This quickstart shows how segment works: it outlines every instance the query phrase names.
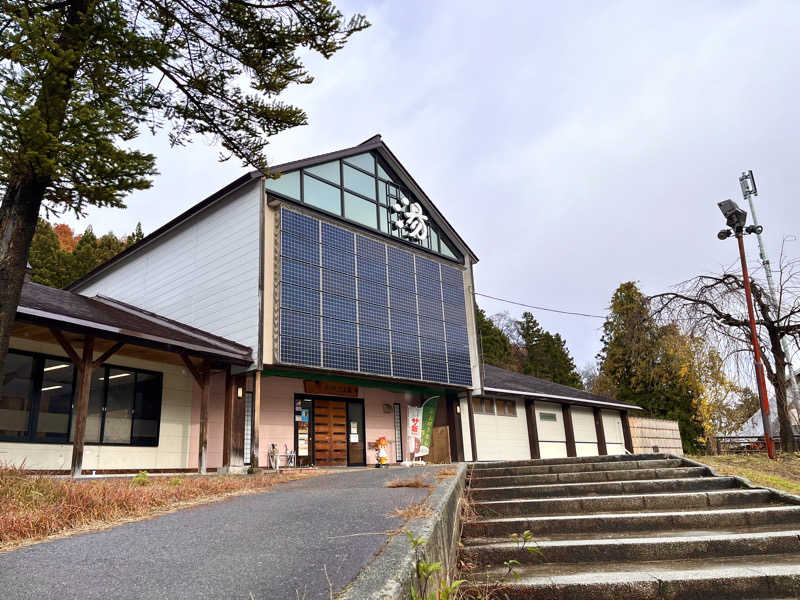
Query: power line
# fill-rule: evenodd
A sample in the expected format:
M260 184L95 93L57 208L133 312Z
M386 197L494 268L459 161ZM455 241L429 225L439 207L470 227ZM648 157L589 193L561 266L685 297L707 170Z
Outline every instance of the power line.
M579 312L575 312L537 306L527 304L480 293L475 292L475 295L511 304L543 311L569 315L593 318L605 319L606 315L598 315Z

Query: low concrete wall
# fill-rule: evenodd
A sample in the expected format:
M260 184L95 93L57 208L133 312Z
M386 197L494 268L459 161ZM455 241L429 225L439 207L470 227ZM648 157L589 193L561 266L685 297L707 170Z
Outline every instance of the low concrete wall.
M638 454L655 453L664 453L683 456L681 437L677 421L642 417L630 416L629 420L634 453Z
M426 562L442 562L442 576L452 577L456 567L460 534L460 503L464 490L467 465L463 463L456 466L458 475L443 480L434 490L428 499L428 504L434 512L433 517L412 521L403 528L416 537L425 539L424 552ZM380 553L337 598L337 600L406 600L410 598L412 585L416 585L416 560L409 538L404 533L393 536ZM439 581L432 577L429 585L428 593L437 587Z

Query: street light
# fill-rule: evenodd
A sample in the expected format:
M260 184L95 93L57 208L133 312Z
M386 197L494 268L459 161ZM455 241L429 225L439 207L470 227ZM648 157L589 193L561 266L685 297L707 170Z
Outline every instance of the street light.
M724 229L717 234L719 239L723 240L733 235L737 238L742 269L743 280L749 319L754 358L754 363L761 407L761 411L765 440L769 458L775 460L775 453L770 428L769 416L770 412L760 348L758 341L750 283L743 240L743 235L753 233L762 228L753 226L746 226L747 212L740 208L731 199L717 203L730 229Z

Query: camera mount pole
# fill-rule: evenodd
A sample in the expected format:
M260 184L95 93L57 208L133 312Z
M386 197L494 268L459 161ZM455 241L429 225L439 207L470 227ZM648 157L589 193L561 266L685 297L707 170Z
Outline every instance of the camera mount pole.
M791 390L791 402L795 410L795 424L800 425L800 391L793 367L791 349L785 337L779 340L785 356ZM768 286L769 298L776 319L780 318L780 314L774 280L770 266L770 262L767 257L761 233L756 230L761 262L765 272ZM744 199L748 200L753 226L758 227L758 220L753 199L758 194L752 170L743 173L739 179Z
M754 358L754 364L760 401L763 426L768 455L771 460L776 458L771 432L770 413L764 373L756 327L749 275L746 260L745 250L743 240L743 228L739 227L734 231L738 244L742 269L743 280L747 304Z

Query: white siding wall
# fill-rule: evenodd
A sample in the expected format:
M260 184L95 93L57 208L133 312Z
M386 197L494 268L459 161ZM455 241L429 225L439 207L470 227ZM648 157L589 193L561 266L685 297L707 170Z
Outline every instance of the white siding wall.
M538 402L537 400L534 405L541 458L559 458L567 456L566 436L561 405L552 403ZM555 414L555 420L542 420L541 413Z
M472 384L473 394L478 395L482 394L481 383L481 367L478 348L477 331L477 325L475 317L476 311L474 299L474 285L471 259L465 255L464 285L465 287L466 313L466 321L468 336L472 378ZM479 458L484 459L480 454L480 449L478 449Z
M593 456L598 455L597 434L594 419L594 414L592 408L572 406L571 409L576 447L576 456Z
M487 460L527 460L531 458L524 403L517 402L517 411L516 417L474 413L478 459L482 461Z
M76 291L87 296L102 294L252 347L255 359L259 348L259 246L261 187L260 180L255 180L229 195L84 284Z
M610 455L620 455L625 454L624 436L623 431L621 416L619 411L607 410L601 411L605 438L606 438L607 452Z
M469 423L469 408L467 399L463 396L460 400L460 412L462 432L462 437L464 449L464 458L467 463L473 460L471 442L471 437Z

